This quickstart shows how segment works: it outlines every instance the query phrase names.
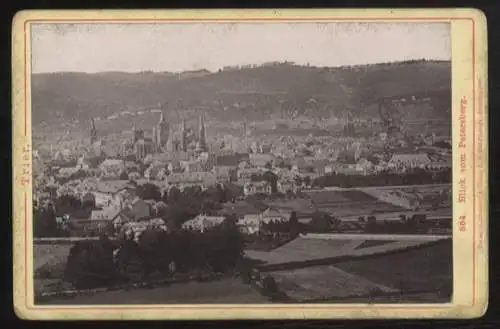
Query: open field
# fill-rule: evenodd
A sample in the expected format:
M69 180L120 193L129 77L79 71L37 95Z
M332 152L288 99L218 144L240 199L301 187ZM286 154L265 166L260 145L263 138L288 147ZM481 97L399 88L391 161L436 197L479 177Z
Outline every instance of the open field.
M415 291L439 289L443 285L450 283L453 274L452 261L452 242L451 239L439 243L399 253L393 253L365 259L341 262L334 265L343 270L366 278L373 282L397 289L404 290Z
M338 217L364 215L379 212L384 212L388 213L400 211L405 211L405 208L393 205L393 204L380 200L364 192L355 190L315 190L313 191L306 191L304 192L311 200L318 210L326 212Z
M305 268L286 271L277 271L272 273L281 290L285 292L290 298L297 300L324 298L345 297L352 296L367 295L376 291L387 293L397 292L397 290L373 283L367 279L341 270L333 266L319 266L317 267Z
M54 297L43 302L44 305L65 305L69 304L92 305L134 304L176 304L230 303L265 303L269 301L262 296L249 285L243 284L240 278L227 278L221 280L206 282L198 282L178 283L150 289L136 289L116 291L102 292L86 295L75 296L70 298Z
M246 250L246 255L250 258L265 262L263 268L267 266L274 268L278 267L282 264L287 267L303 267L300 264L319 262L334 262L340 259L362 257L379 254L390 253L434 243L449 239L445 236L418 236L410 235L404 236L349 234L313 234L299 237L291 242L269 252L252 250ZM378 243L366 244L366 240L385 241L382 243Z
M34 266L35 276L42 276L46 278L61 278L64 272L68 255L73 244L59 244L35 244L33 250Z
M269 272L276 280L281 290L291 298L297 301L338 302L420 302L445 302L450 300L451 296L452 279L451 240L447 240L439 243L420 247L416 249L343 261L330 265L313 266L286 270L278 270Z

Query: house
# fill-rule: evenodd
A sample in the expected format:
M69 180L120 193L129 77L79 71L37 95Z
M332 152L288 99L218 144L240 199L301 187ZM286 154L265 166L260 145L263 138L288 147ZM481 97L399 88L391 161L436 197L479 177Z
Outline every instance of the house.
M140 166L136 163L132 161L124 161L124 163L125 171L129 173L135 172L139 172L140 170Z
M262 181L258 182L249 182L244 184L244 195L246 196L256 194L268 194L268 195L272 193L272 187L270 183L266 181Z
M77 162L76 166L77 170L81 170L85 171L89 170L92 166L88 158L84 157L80 157L77 161Z
M249 156L249 155L244 153L240 154L235 154L231 152L232 153L224 154L217 154L215 158L215 165L218 166L237 166L239 162L243 161L248 160Z
M132 222L136 220L134 214L130 208L126 207L126 208L121 209L116 216L112 219L112 223L115 228L118 228L129 222Z
M349 175L366 175L367 173L367 171L363 168L356 165L343 165L345 166L341 166L337 167L336 171L338 174Z
M106 221L110 222L114 220L119 214L120 213L120 209L115 207L107 207L100 210L94 210L91 212L90 219L92 221Z
M431 161L426 153L420 153L418 154L394 154L388 162L388 166L391 168L423 168L431 164Z
M155 218L150 218L138 220L135 220L124 223L120 230L123 231L129 228L133 231L135 236L138 237L147 229L155 229L165 231L167 231L168 226L163 219L154 217Z
M104 207L112 205L110 204L120 205L124 202L127 197L131 195L134 195L136 187L126 180L114 180L112 181L102 181L98 182L96 190L92 191L95 197L96 207Z
M200 214L194 218L185 222L182 226L182 229L188 230L192 230L202 232L202 233L208 229L213 228L219 226L224 222L225 218L224 216L209 216L205 214Z
M183 169L182 168L180 162L180 161L173 160L167 164L167 168L170 173L181 173Z
M250 235L255 234L257 234L260 230L261 222L261 218L260 214L245 214L242 218L238 219L237 223L238 229L239 229L241 233Z
M166 182L167 186L177 186L181 189L190 186L199 186L203 188L207 188L209 186L215 185L217 182L216 177L213 173L209 172L194 172L192 173L188 172L186 173L172 173L166 177Z
M95 198L94 194L88 192L82 195L80 200L81 200L82 205L85 204L91 204L95 206Z
M101 177L106 178L111 178L115 179L119 178L120 174L125 170L125 166L123 161L118 159L106 159L100 164L99 168L101 173Z
M201 162L199 161L192 160L190 161L182 161L181 160L180 165L184 172L201 172L203 171L203 167Z
M268 208L262 213L261 214L261 223L280 222L288 222L290 218L290 215L275 208Z
M146 202L140 198L136 196L129 205L129 209L132 211L134 218L139 219L145 218L151 216L151 206Z
M262 170L258 168L245 168L247 169L240 168L237 172L237 176L238 180L243 181L250 181L253 175L259 175L263 173L263 170Z
M214 166L212 170L212 171L216 177L216 180L219 182L224 181L222 182L226 182L235 181L237 178L237 172L236 167L232 166Z
M58 172L58 176L64 178L68 178L72 175L78 172L80 170L76 167L62 167L64 168L60 168Z
M277 186L278 192L279 192L283 194L290 193L288 192L296 193L298 190L297 186L291 181L279 181L277 182Z
M237 224L239 230L244 234L250 234L248 235L256 234L260 232L262 228L262 224L277 223L284 223L289 221L290 215L282 211L273 208L269 208L264 211L260 213L249 213L244 215L238 219Z
M148 181L153 180L159 180L163 179L166 175L166 168L165 164L155 162L150 165L144 172L144 176Z
M269 164L273 164L272 163L274 159L274 156L270 154L250 154L249 157L249 161L252 166L257 167L265 167Z
M364 158L360 158L357 163L356 166L357 170L363 172L365 175L373 171L374 166L372 162Z

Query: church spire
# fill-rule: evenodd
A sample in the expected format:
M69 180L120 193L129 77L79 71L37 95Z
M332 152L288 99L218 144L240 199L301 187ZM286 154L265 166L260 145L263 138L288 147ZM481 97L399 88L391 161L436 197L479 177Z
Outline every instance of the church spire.
M181 151L187 151L186 134L186 122L184 118L182 120L180 132L180 147Z
M94 118L91 118L90 121L90 140L91 144L94 144L97 140L97 130L96 130Z
M206 144L205 127L204 123L203 116L200 116L199 119L199 125L198 144L198 149L201 150L205 151L206 149Z
M164 112L162 108L161 111L159 123L163 123L164 121Z
M165 145L169 139L170 132L170 128L168 123L165 120L164 110L162 105L160 103L159 105L160 109L161 109L159 122L157 123L156 128L156 137L155 142L158 148L160 149L165 146Z

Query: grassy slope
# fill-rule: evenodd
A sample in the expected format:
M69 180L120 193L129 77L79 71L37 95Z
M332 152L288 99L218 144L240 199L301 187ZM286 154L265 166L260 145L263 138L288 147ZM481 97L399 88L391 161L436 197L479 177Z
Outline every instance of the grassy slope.
M347 272L361 276L366 278L373 282L398 289L411 291L430 290L437 289L443 285L451 282L452 278L452 239L428 246L399 253L395 253L371 258L349 261L335 264L335 266Z
M178 284L150 289L134 289L127 291L114 291L78 296L70 298L52 298L44 302L44 304L58 305L71 304L91 305L102 304L148 304L211 303L267 303L266 298L262 296L249 285L243 284L239 278L229 278L217 281L207 282L193 282Z
M33 122L37 123L57 119L74 119L85 120L92 116L107 116L120 111L125 107L136 110L146 107L156 106L159 102L169 102L168 109L172 111L174 107L205 105L213 104L214 100L222 100L228 103L247 100L251 103L257 103L256 117L265 117L270 112L276 112L277 93L285 93L284 98L296 104L304 104L309 98L314 97L324 103L304 115L327 115L346 109L353 111L368 111L377 116L376 109L369 107L373 99L400 94L417 93L435 90L450 90L450 62L419 62L414 63L379 64L349 68L316 68L286 65L245 69L238 71L226 71L189 78L180 79L168 73L104 73L94 74L72 73L41 74L33 76ZM243 95L234 93L247 90L250 85L254 91L272 94L268 97ZM224 118L238 118L242 115L235 110L229 113L224 112ZM438 115L430 110L428 115ZM233 93L220 93L228 90ZM182 98L182 104L176 103Z

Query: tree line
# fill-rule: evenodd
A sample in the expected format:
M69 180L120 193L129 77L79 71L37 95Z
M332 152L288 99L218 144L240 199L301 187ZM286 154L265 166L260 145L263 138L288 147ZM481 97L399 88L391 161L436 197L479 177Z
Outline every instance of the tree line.
M320 187L328 187L337 186L346 188L351 187L367 186L410 185L439 184L451 183L451 168L444 169L437 171L429 171L418 168L413 170L402 173L398 173L383 171L376 174L366 175L348 175L340 173L333 173L322 176L313 180L312 182L313 186Z
M111 241L103 235L99 241L79 242L71 248L64 276L64 280L71 283L78 289L91 288L129 282L146 281L156 274L166 277L176 274L205 273L226 273L237 269L243 258L243 249L244 243L241 233L237 230L235 220L228 218L220 227L212 228L203 233L188 231L173 231L169 232L153 229L149 229L143 232L137 242L134 238L124 233L118 241Z

